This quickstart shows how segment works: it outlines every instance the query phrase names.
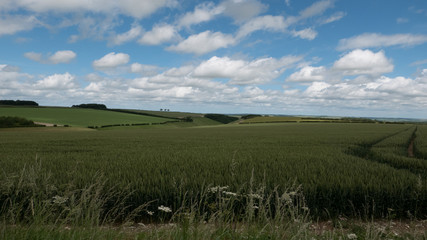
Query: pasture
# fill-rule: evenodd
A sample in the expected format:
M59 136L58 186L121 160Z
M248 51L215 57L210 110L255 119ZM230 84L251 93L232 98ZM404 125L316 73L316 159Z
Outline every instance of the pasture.
M138 115L132 114L92 109L74 108L56 107L0 107L0 116L11 116L22 117L37 122L61 125L67 125L75 127L101 126L105 125L124 124L159 123L161 123L172 120L171 119L159 117Z

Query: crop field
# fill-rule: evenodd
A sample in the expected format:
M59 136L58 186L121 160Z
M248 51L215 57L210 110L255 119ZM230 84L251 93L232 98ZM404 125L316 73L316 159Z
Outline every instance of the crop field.
M70 187L80 189L89 186L102 178L102 192L113 188L122 189L117 199L126 197L129 211L143 205L151 215L141 213L137 218L154 220L163 216L155 210L164 205L174 211L181 209L188 199L196 199L213 186L226 189L233 196L252 192L260 195L262 199L274 192L282 193L291 186L299 186L310 213L314 216L323 217L343 215L348 216L371 216L384 217L392 211L397 216L414 216L425 217L427 213L427 160L420 157L408 157L408 145L415 134L417 151L422 152L426 151L425 139L426 125L391 124L290 123L289 124L225 125L217 127L162 129L137 129L102 131L73 131L69 128L51 128L30 130L10 129L0 131L0 156L2 168L1 182L5 183L0 200L3 216L11 213L5 210L14 192L9 192L19 180L27 182L35 181L48 182L50 187L36 190L45 191L37 201L42 202L57 197L65 197ZM198 207L208 214L211 209L211 204L207 198L205 203ZM31 175L37 180L24 180ZM102 208L107 211L110 203ZM35 168L39 173L34 175ZM19 195L21 199L27 196Z
M240 122L240 123L244 124L263 123L274 123L295 122L330 122L334 121L335 122L339 121L339 119L316 118L312 117L304 117L284 116L259 116L252 118L246 119Z
M170 121L170 119L158 117L138 115L132 114L108 111L91 109L73 108L40 107L0 107L0 116L13 116L22 117L37 122L48 123L60 125L67 125L77 127L100 126L119 124L130 124L153 123L160 123Z

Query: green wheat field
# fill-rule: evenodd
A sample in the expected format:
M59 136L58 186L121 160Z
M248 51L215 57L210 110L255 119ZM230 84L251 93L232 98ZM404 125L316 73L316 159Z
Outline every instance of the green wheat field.
M192 114L193 122L172 122L157 126L172 119L166 118L88 109L54 108L9 108L0 108L0 116L17 116L40 122L71 125L66 127L0 128L0 239L426 239L427 193L427 125L420 124L334 123L320 121L304 122L280 122L276 117L266 124L266 117L261 118L263 123L241 124L237 122L224 124ZM410 228L400 232L392 228L392 222L406 223ZM86 127L111 124L121 125L108 128L92 129ZM322 224L332 225L329 230L317 231ZM184 117L174 113L172 117Z

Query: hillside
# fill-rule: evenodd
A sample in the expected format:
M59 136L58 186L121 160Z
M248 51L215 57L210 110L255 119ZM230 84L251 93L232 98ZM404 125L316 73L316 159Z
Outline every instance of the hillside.
M92 109L56 107L0 107L0 116L6 116L21 117L37 122L61 125L66 125L78 127L98 126L113 125L155 123L162 123L172 120L166 118L140 115Z

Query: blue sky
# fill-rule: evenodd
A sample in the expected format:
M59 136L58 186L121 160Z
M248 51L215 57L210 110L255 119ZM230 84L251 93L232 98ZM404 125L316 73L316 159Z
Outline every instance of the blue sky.
M427 2L423 0L362 0L358 1L340 0L279 0L264 1L256 0L186 1L168 0L125 0L121 1L109 0L0 0L0 99L35 100L42 105L67 106L83 103L103 103L112 108L130 108L156 110L164 107L174 111L311 115L397 117L427 118Z

